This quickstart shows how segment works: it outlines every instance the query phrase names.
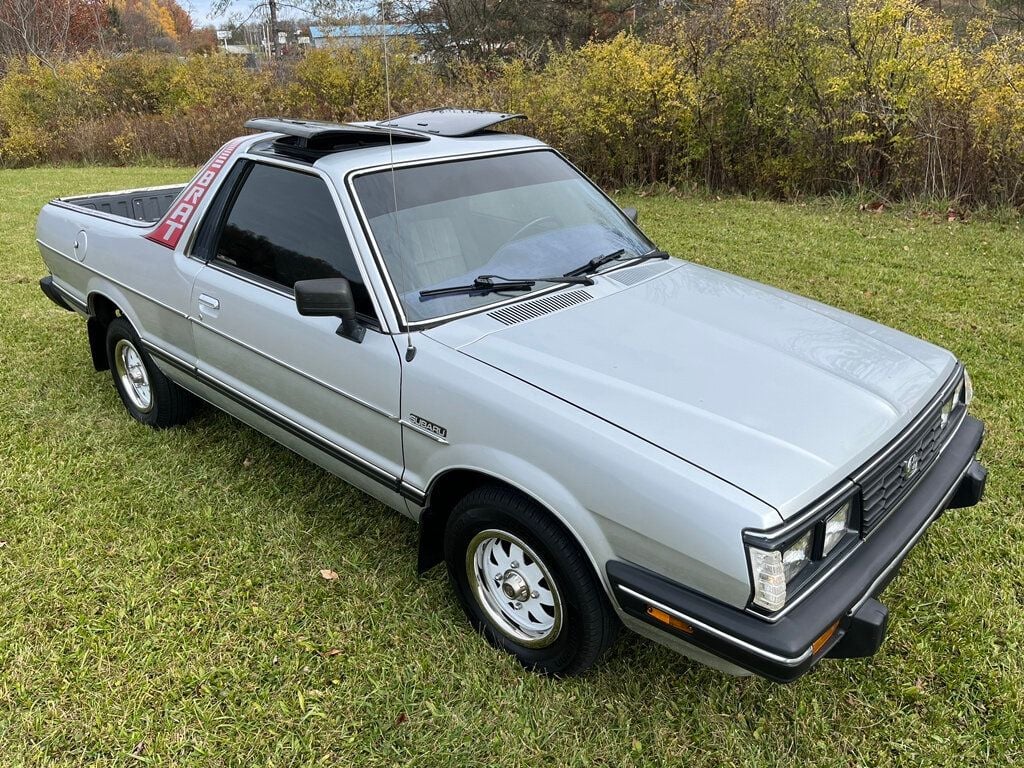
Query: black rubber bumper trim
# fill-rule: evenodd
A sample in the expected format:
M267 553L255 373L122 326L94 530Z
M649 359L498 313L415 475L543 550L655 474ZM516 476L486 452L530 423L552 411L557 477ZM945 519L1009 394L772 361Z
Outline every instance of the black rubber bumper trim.
M74 308L69 305L58 289L54 284L52 276L48 275L39 280L39 286L44 295L52 301L57 306L67 311L74 311Z
M976 504L984 487L984 468L973 458L983 441L983 424L968 415L943 454L898 509L873 536L861 542L839 569L790 612L773 623L700 594L638 566L620 561L609 561L606 568L616 600L628 614L759 675L780 682L795 681L835 647L838 656L845 645L846 656L880 644L886 625L878 618L875 598L895 575L904 558L928 526L962 493L963 499ZM648 615L647 608L654 604L692 626L693 634L670 628ZM837 631L815 654L809 653L812 643L838 621ZM873 637L843 641L847 633L871 633Z
M977 504L983 497L987 481L988 473L986 468L978 462L974 461L955 492L947 507L951 509L972 507Z

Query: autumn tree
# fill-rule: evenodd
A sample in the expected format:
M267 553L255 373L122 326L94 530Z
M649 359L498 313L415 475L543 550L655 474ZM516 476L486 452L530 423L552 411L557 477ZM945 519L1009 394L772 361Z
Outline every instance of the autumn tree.
M0 4L0 56L24 57L31 56L47 63L90 48L100 48L104 46L106 32L110 25L110 15L107 0L3 0Z

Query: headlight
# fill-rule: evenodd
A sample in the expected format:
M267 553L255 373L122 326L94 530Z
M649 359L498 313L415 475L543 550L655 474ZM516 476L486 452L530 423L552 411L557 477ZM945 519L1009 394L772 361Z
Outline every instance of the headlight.
M754 603L771 611L780 610L786 602L788 584L797 576L810 561L813 529L808 531L786 548L782 550L767 551L752 547L748 548L754 583Z
M963 385L961 381L957 386L953 393L942 405L940 415L940 426L945 427L952 412L959 403Z
M851 508L852 504L849 500L838 509L826 517L824 525L824 534L822 552L823 557L828 555L843 538L848 531Z
M967 406L973 398L973 387L969 375L965 368L963 377L957 384L952 394L942 405L940 413L940 426L945 427L953 411L962 403Z
M786 583L782 563L782 553L778 551L767 552L750 546L748 552L753 576L754 590L753 602L758 605L770 611L780 610L786 603Z
M851 483L849 491L819 507L809 510L803 521L783 525L778 534L768 531L744 531L753 585L752 604L771 612L782 610L793 593L793 588L814 579L815 574L826 564L830 557L855 537L854 517L856 497Z

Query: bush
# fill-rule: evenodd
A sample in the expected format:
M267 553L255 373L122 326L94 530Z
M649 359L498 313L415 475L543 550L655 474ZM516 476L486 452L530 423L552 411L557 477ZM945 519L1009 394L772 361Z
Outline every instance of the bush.
M391 109L397 114L425 107L437 106L436 100L443 91L442 84L432 73L429 67L418 62L416 47L404 39L392 39L388 45L388 77L386 81L382 46L370 44L361 47L311 51L292 69L286 91L286 103L292 115L344 121L386 117L388 111L387 90L390 82Z
M147 158L198 164L253 116L272 113L342 121L384 118L390 108L397 113L446 104L526 112L531 119L521 127L565 151L582 168L606 185L680 183L782 197L850 190L895 197L941 197L966 204L1024 204L1024 34L994 37L986 23L972 23L957 34L948 20L912 0L711 0L665 26L655 38L644 40L628 34L570 51L549 51L543 60L454 66L443 80L407 40L390 40L387 83L380 45L311 51L300 60L254 70L224 55L184 59L149 52L105 59L93 54L48 68L35 61L9 61L0 83L0 164L9 166L54 161L128 163Z
M694 81L678 65L673 50L667 46L645 42L631 36L621 35L606 43L591 43L575 51L553 54L542 71L532 71L516 63L505 67L500 74L508 93L507 108L527 114L537 135L557 146L604 183L639 184L671 179L680 174L691 143L694 108Z

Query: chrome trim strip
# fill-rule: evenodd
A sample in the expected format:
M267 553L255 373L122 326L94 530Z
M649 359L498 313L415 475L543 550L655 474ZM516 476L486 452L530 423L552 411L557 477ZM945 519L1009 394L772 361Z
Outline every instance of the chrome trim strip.
M143 194L143 193L163 191L176 188L182 191L189 183L174 183L141 188L135 188L114 190L107 192L102 192L78 195L63 196L55 199L74 205L74 200L100 196L104 197L116 195Z
M291 419L272 410L255 399L201 370L196 370L197 377L202 381L210 383L246 404L260 416L276 422L290 431L296 432L299 437L305 436L307 441L347 459L374 476L397 488L400 478L384 469L342 447Z
M786 521L775 527L765 530L745 529L744 533L758 538L769 539L784 539L790 533L805 525L822 513L825 509L834 504L846 495L853 493L856 489L856 483L848 479L839 486L817 502L794 518Z
M403 418L399 418L398 423L409 428L418 433L428 437L439 443L446 445L450 444L448 440L437 435L429 431L418 425Z
M398 416L387 411L354 395L336 387L271 355L240 340L192 316L191 321L195 324L263 358L280 366L293 373L334 393L368 409L392 421L400 421Z
M698 629L717 638L772 662L791 667L798 666L812 656L812 648L808 647L800 656L792 658L778 655L760 648L687 615L673 608L618 583L617 588L627 594L665 612Z
M167 361L180 368L195 375L197 369L195 364L191 363L144 338L140 337L140 341L145 348L152 353L167 360Z
M87 304L83 302L72 294L65 288L53 280L51 284L64 298L75 306L82 312L87 313L88 309Z
M142 340L143 347L178 368L184 373L209 386L252 411L258 416L282 428L336 459L345 463L413 501L420 503L426 499L426 493L384 469L283 415L272 410L253 398L209 374L197 369L194 365L148 341Z
M252 285L272 292L290 300L294 302L294 292L290 292L269 280L261 281L249 276L244 270L237 268L230 268L226 265L222 265L214 262L213 260L206 262L197 257L189 256L193 259L203 264L210 269Z
M408 499L420 506L425 505L427 498L427 493L412 485L403 479L400 484L400 493Z
M38 245L66 259L74 264L83 268L95 275L141 298L154 304L167 311L184 319L188 319L188 315L180 310L170 306L120 281L109 276L84 262L66 254L54 247L37 238L36 241Z

